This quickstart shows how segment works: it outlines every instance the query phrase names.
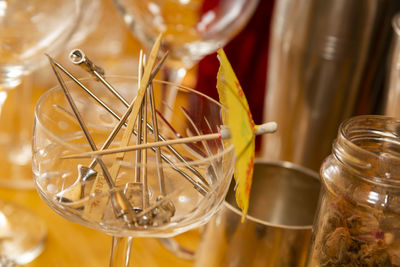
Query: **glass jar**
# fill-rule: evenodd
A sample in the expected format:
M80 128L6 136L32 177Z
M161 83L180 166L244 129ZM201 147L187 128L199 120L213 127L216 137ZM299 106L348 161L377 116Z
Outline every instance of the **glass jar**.
M352 118L342 123L332 149L332 153L324 162L320 171L323 187L320 197L318 214L315 219L310 250L308 257L308 266L400 266L400 121L385 116L366 115Z

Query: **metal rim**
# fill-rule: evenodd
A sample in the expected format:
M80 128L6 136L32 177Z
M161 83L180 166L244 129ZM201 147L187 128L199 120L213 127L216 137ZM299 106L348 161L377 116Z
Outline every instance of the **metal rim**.
M318 173L312 170L302 166L286 161L271 161L264 159L256 159L254 164L261 163L291 169L301 172L319 181L321 181L320 177ZM245 215L245 219L250 221L270 227L274 227L279 228L295 230L305 230L312 229L313 224L301 226L293 225L276 224L265 221L257 218L248 214ZM242 216L242 211L232 205L226 201L224 201L223 205L230 210L235 213L239 216Z

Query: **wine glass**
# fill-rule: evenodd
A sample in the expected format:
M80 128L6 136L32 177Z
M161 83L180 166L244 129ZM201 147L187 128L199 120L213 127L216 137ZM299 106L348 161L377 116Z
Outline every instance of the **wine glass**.
M235 157L233 147L228 140L216 139L192 143L178 144L172 147L150 148L118 154L105 155L96 159L69 157L73 154L90 151L94 147L102 147L107 141L114 128L124 116L126 107L95 78L86 78L79 81L102 101L102 106L88 95L77 83L70 81L65 85L79 114L77 116L60 87L56 87L48 91L41 97L36 106L33 139L33 171L38 192L47 204L57 213L67 219L113 236L110 262L110 266L129 266L129 249L133 237L170 237L206 223L223 201L232 177ZM131 124L131 118L114 138L109 148L116 148L129 136L129 145L135 144L139 140L154 142L157 136L166 140L214 133L218 133L223 124L222 117L227 110L214 100L191 89L177 85L177 99L173 107L163 100L161 91L165 82L153 81L153 91L141 112L143 118L133 120L138 124L133 132L124 130ZM137 82L136 78L123 76L108 76L107 80L126 99L132 100L136 94ZM159 111L164 108L171 109L174 115L170 120L166 120ZM88 144L88 135L93 142L94 146ZM80 125L77 117L82 119L84 127Z
M150 48L159 34L163 32L163 42L162 46L164 50L169 51L169 59L164 70L164 80L180 84L185 76L188 69L192 68L195 64L205 56L214 52L218 49L222 47L240 31L248 21L253 13L258 3L258 0L222 0L216 1L204 0L114 0L113 1L119 13L131 31L146 48ZM176 92L174 88L165 88L165 97L167 101L172 103L174 101ZM172 115L165 111L165 117Z
M84 0L75 0L71 1L63 0L9 0L0 2L0 115L0 151L0 159L3 163L0 178L1 187L24 188L33 188L33 183L31 179L31 129L32 118L26 114L31 114L31 85L27 79L28 74L37 69L45 62L45 53L54 55L66 46L73 37L75 41L82 40L83 34L75 34L83 31L77 28L89 27L89 25L80 25L81 21L89 11L82 10L94 1Z
M30 108L32 97L30 83L26 81L26 76L38 68L45 59L44 53L55 54L65 46L76 31L83 14L82 9L87 0L69 0L8 0L0 2L0 132L0 158L1 164L0 186L16 188L33 188L34 184L31 177L31 125ZM47 233L47 229L43 221L30 211L20 206L0 200L0 266L13 266L17 264L24 264L34 259L43 249Z

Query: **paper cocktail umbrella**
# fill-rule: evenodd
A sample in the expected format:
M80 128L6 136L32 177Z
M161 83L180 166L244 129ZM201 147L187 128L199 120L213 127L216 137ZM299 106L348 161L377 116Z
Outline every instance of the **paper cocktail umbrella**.
M266 133L276 129L276 123L271 123L259 125L255 125L250 110L247 100L239 82L223 50L219 48L218 55L220 63L217 79L217 86L220 103L230 111L223 115L224 124L228 126L230 130L231 137L235 150L236 158L234 176L236 183L236 200L238 205L242 210L243 215L247 214L249 202L250 192L253 174L255 151L255 135Z

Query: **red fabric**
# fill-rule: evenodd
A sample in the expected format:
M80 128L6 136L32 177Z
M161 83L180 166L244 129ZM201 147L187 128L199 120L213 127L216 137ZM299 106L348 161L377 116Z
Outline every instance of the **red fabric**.
M220 0L205 0L202 4L201 14L204 14L211 10L216 9L218 7Z

